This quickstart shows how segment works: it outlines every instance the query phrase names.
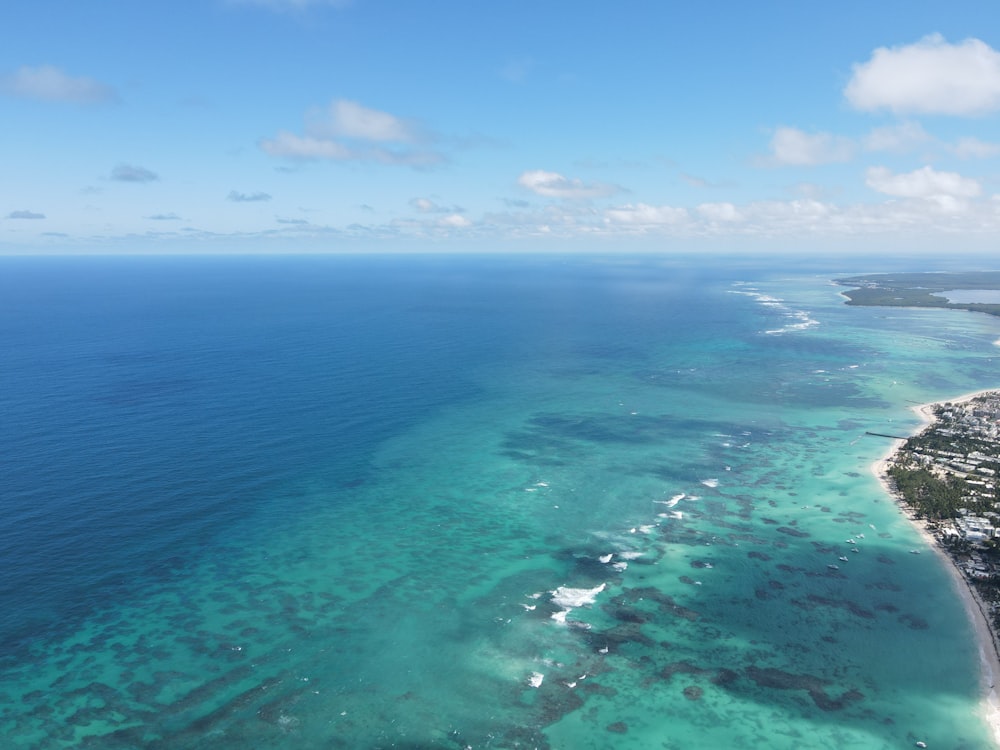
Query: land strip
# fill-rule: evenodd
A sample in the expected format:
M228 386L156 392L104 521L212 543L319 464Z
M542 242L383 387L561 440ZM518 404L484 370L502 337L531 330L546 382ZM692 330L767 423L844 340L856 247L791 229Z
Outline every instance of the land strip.
M872 466L875 474L933 548L944 559L974 627L978 640L984 695L983 708L996 740L1000 746L1000 698L996 688L1000 675L1000 502L997 483L1000 476L1000 391L982 391L950 401L913 407L926 426L911 438L897 440L890 452Z
M994 271L957 273L944 272L877 274L835 279L836 284L857 288L842 293L848 305L871 306L923 307L957 309L982 312L1000 317L1000 304L977 302L952 302L941 293L953 290L1000 290L1000 272Z

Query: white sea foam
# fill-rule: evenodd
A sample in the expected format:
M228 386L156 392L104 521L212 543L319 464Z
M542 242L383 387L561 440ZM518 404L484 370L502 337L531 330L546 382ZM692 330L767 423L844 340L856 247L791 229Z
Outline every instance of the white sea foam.
M782 313L786 317L794 321L780 328L766 330L765 333L771 335L778 335L790 332L804 330L820 324L818 320L812 319L806 311L793 309L787 305L783 299L759 292L751 287L744 290L730 290L735 294L742 294L750 297L763 306Z
M537 672L532 672L528 679L530 686L534 688L538 688L542 685L544 678L544 674Z
M708 479L701 480L701 484L702 484L710 488L714 488L718 487L719 480L715 478L710 478Z
M619 561L612 564L612 567L620 572L624 572L628 567L628 563L624 561Z
M639 558L643 556L643 553L640 551L622 551L617 553L620 558L624 560L634 560Z
M598 560L603 564L607 564L612 560L613 554L608 554L599 556Z
M603 583L593 589L573 588L563 586L558 588L553 593L552 600L556 605L566 609L570 609L592 604L596 601L596 597L605 590L607 584Z

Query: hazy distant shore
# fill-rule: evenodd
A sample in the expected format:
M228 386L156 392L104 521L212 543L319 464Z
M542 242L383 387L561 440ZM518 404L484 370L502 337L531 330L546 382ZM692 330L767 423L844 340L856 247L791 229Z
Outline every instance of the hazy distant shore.
M982 706L984 717L990 726L996 746L1000 748L1000 696L997 691L996 681L1000 678L1000 641L986 613L987 609L974 587L957 566L949 553L930 532L926 520L916 518L915 514L905 505L888 478L888 469L894 457L904 444L905 440L896 440L884 456L872 464L872 470L887 494L895 498L901 509L931 548L942 559L960 596L975 633L980 662L983 697ZM984 394L998 391L994 388L969 393L944 401L913 406L912 410L920 417L922 423L912 434L918 434L934 422L934 407L944 403L964 403Z

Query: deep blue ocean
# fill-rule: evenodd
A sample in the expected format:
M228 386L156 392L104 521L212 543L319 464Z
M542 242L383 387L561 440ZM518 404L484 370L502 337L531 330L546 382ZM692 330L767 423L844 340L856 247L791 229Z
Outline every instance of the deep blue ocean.
M787 262L555 257L246 257L0 258L0 745L19 748L717 748L887 747L983 748L991 741L979 714L978 657L961 605L936 556L908 554L922 543L868 470L889 447L865 430L907 434L918 423L909 406L999 384L1000 319L947 311L845 307L832 278L868 269L790 270ZM837 563L848 537L859 542L849 564Z

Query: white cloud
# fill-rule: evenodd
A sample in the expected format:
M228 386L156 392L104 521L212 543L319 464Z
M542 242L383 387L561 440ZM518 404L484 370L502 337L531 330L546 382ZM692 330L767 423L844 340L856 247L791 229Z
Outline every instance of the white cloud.
M0 92L16 97L40 100L81 104L90 104L113 101L117 98L114 89L91 78L85 77L71 77L54 66L45 65L37 67L22 67L12 74L0 77Z
M844 95L853 107L867 111L885 109L898 113L917 113L963 115L976 115L1000 109L1000 54L979 39L968 39L958 44L950 44L939 34L932 34L911 45L875 49L869 62L853 65L853 75L844 90Z
M928 166L908 173L894 174L886 167L872 167L866 171L866 184L872 189L887 195L906 198L973 198L981 195L981 187L978 181L965 177L953 172L939 172Z
M111 175L111 179L118 181L144 183L155 181L159 179L157 174L143 167L126 164L120 164L113 169Z
M954 145L949 147L949 150L961 159L982 159L994 157L1000 155L1000 144L982 141L972 137L966 137L958 140Z
M438 223L442 226L457 228L462 228L471 226L472 222L465 217L459 214L451 214L441 218Z
M617 192L617 188L599 183L587 184L578 179L570 179L558 173L541 170L530 170L522 173L518 179L518 184L530 191L542 196L555 198L575 200L586 199L610 195Z
M430 199L421 197L410 199L409 203L414 209L421 213L441 213L460 214L465 212L463 208L456 206L443 206Z
M413 146L425 139L414 125L388 113L368 108L349 100L337 100L323 110L315 109L307 113L305 132L302 136L282 130L272 138L263 138L259 143L260 148L272 156L301 160L357 161L418 167L432 166L445 160L444 155L431 149Z
M855 145L850 139L823 132L810 134L792 127L780 127L775 132L771 141L771 156L770 163L779 165L806 166L849 161L855 154Z
M733 203L726 202L721 202L717 203L704 203L697 206L695 210L701 216L709 221L722 222L732 222L741 220L743 216Z
M315 159L347 160L355 157L351 149L336 141L296 135L285 131L280 131L274 139L263 139L260 143L261 148L270 155L298 159L310 160Z
M875 128L864 138L863 143L866 150L875 151L906 152L934 140L923 128L920 124L911 122L904 122L894 125Z
M689 213L686 208L669 206L654 206L643 203L633 205L629 204L621 207L609 209L605 212L606 220L610 223L638 226L677 225L689 220Z
M426 198L415 198L410 201L410 205L420 212L425 213L438 212L442 209L434 202Z
M377 142L409 143L418 140L416 129L410 124L386 112L368 108L356 102L347 100L335 100L324 110L315 110L308 115L306 131L310 135L320 137L337 137Z

